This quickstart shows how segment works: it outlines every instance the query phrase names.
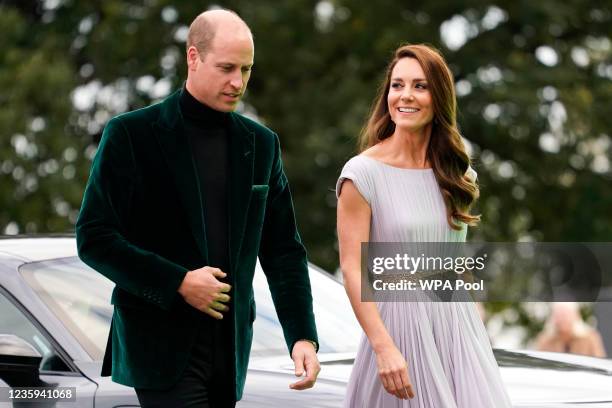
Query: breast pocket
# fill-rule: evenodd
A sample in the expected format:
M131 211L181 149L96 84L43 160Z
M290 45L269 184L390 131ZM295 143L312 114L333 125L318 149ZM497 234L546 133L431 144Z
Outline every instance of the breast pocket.
M267 185L253 185L251 191L251 199L254 200L266 200L269 189L269 186Z

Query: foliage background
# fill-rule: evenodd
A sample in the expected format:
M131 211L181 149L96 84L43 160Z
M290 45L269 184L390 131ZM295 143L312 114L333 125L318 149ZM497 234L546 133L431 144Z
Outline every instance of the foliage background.
M608 241L612 235L612 211L610 124L612 85L611 1L600 0L468 0L419 2L344 0L219 1L119 0L0 0L0 232L7 234L72 231L90 166L103 126L113 115L158 101L182 84L185 77L184 44L188 25L199 12L218 5L236 10L252 28L256 43L256 63L243 109L279 133L287 172L292 185L299 225L312 261L332 271L337 268L334 185L343 163L355 153L356 139L392 51L403 42L426 42L442 50L455 75L460 109L460 126L473 155L482 191L479 209L485 222L470 234L474 240ZM508 308L508 304L489 304L488 309L494 313L504 310L507 323L525 325L528 337L543 325L526 307Z

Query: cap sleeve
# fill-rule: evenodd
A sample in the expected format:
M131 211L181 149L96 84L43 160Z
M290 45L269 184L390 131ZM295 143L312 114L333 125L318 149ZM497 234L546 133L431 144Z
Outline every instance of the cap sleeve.
M372 184L364 162L357 155L347 162L343 168L336 184L336 198L340 196L342 187L345 180L351 180L363 198L371 205L371 198L373 194Z

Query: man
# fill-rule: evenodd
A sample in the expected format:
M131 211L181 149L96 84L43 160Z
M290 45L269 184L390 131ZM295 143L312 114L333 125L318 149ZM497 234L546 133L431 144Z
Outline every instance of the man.
M223 9L201 13L191 25L187 45L188 72L185 87L160 103L113 118L106 126L91 172L76 229L79 255L86 263L116 283L111 302L116 306L102 372L118 383L135 387L141 406L196 406L211 407L232 406L242 396L252 337L252 325L255 315L252 281L258 255L267 278L297 376L307 376L290 387L298 390L312 387L320 368L316 356L317 340L305 251L296 228L290 190L282 167L278 137L271 130L233 112L246 89L255 53L250 28L234 13Z

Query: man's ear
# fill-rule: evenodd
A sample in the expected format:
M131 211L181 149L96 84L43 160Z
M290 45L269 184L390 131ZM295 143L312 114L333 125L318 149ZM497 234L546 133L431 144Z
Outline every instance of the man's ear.
M195 70L200 59L199 53L196 47L194 46L190 46L187 50L187 65L189 70Z

